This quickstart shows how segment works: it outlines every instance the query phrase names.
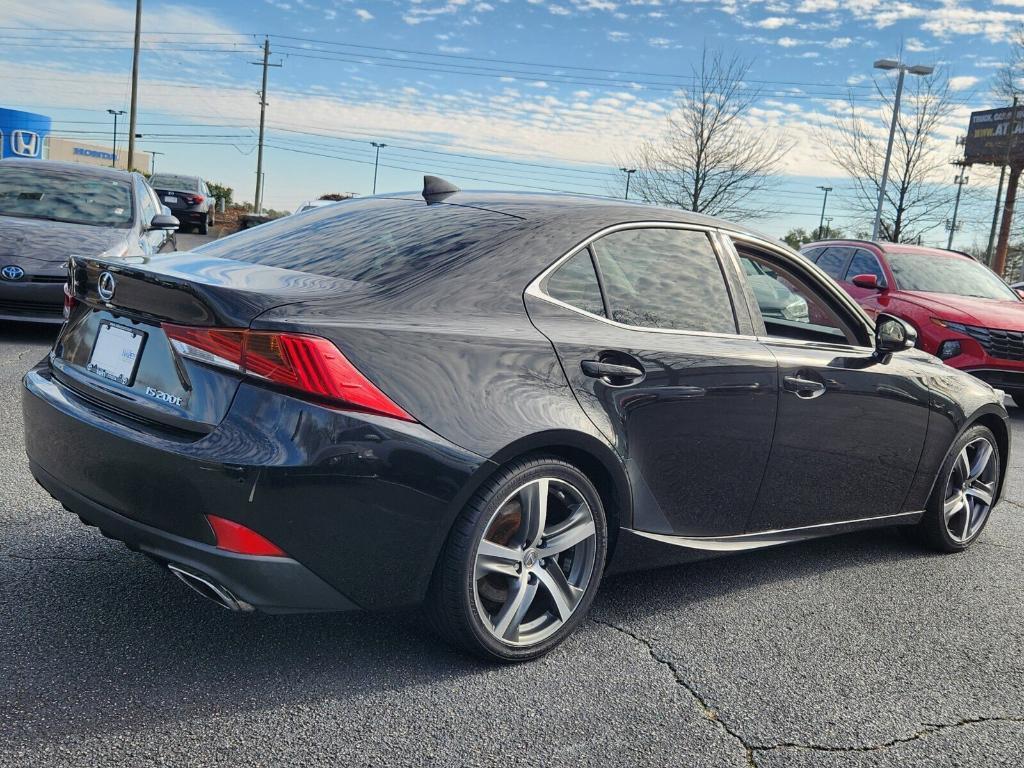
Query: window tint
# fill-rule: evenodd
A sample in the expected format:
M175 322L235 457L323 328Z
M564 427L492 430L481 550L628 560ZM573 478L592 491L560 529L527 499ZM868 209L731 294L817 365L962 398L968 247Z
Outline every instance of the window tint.
M585 249L561 265L548 279L545 287L547 292L551 297L582 310L601 316L605 315L600 288L590 255L589 250Z
M967 257L936 255L924 253L889 252L887 254L889 266L900 289L904 290L967 296L1019 302L1019 297L987 267Z
M522 223L515 217L481 208L444 204L429 205L415 200L368 198L323 207L300 216L288 216L203 245L193 251L208 257L225 258L379 285L389 285L414 280L424 280L444 272L468 256L482 253L486 243L490 243L502 234L516 229Z
M821 253L826 249L819 247L800 251L801 255L813 262L816 262Z
M850 254L850 248L834 247L828 247L820 256L816 262L819 267L824 270L827 274L835 279L841 279L845 271L845 267Z
M597 241L593 246L604 283L609 311L615 321L633 326L726 333L736 333L736 325L724 277L710 242L704 233L677 229L650 229L617 231Z
M805 340L855 344L856 340L836 314L818 294L798 276L773 264L767 260L749 253L741 252L740 257L748 283L754 295L769 335Z
M849 281L855 276L865 274L870 274L875 275L880 285L884 284L885 280L883 271L876 257L871 253L862 249L857 249L846 273L846 280Z

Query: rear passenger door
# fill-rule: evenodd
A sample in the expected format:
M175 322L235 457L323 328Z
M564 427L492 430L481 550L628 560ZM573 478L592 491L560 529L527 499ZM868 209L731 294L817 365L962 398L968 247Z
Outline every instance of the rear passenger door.
M743 300L733 296L729 285L739 285L736 263L716 249L716 237L703 230L666 225L619 228L590 241L532 284L525 295L532 322L552 341L579 404L625 460L634 497L634 529L685 536L711 536L741 533L754 501L769 454L777 406L775 358L752 336L751 320Z

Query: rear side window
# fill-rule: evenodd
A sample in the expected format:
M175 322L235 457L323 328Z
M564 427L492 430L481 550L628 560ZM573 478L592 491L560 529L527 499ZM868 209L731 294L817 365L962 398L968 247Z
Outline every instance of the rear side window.
M596 315L605 316L604 307L600 287L588 249L585 249L568 260L549 277L545 287L549 296L577 308Z
M855 276L865 274L870 274L875 275L880 285L885 283L884 274L876 257L872 254L862 249L858 249L855 253L846 274L846 280L849 281Z
M820 256L816 261L817 265L830 276L837 280L843 279L848 258L850 254L848 248L834 247L828 247Z
M604 284L608 309L613 320L631 326L724 333L736 333L736 323L724 276L710 241L705 233L678 229L643 228L612 233L595 242L593 247Z
M194 253L380 285L390 285L412 279L421 280L440 274L502 233L515 229L521 221L517 218L489 210L446 204L428 205L421 201L379 198L346 201L307 212L300 216L290 216L217 240L195 249Z

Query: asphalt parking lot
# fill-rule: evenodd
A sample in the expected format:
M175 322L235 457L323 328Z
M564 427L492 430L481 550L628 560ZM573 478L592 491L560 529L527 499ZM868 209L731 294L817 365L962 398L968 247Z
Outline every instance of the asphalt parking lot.
M1017 766L1024 760L1024 413L1012 407L1015 446L1004 497L980 542L967 555L945 556L920 551L892 530L855 534L607 581L584 628L542 661L513 667L490 666L449 650L420 628L414 616L337 615L297 616L235 615L202 601L146 559L84 527L34 484L23 454L19 376L44 355L55 329L0 326L0 765L314 765L391 766L455 765L774 766Z

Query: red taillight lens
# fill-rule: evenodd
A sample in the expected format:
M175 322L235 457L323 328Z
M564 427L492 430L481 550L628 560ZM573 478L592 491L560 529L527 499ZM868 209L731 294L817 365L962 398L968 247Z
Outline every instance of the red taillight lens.
M315 336L231 329L216 329L164 324L163 330L179 353L192 359L227 368L351 408L409 421L415 420L357 370L330 340Z
M276 545L261 535L241 524L213 515L206 515L216 537L216 548L239 554L270 556L287 556L285 552Z
M63 315L66 320L69 317L72 310L77 305L78 301L71 292L70 287L66 282L63 288L64 295L63 308Z
M197 205L203 203L206 198L202 195L194 195L191 199L191 205Z

